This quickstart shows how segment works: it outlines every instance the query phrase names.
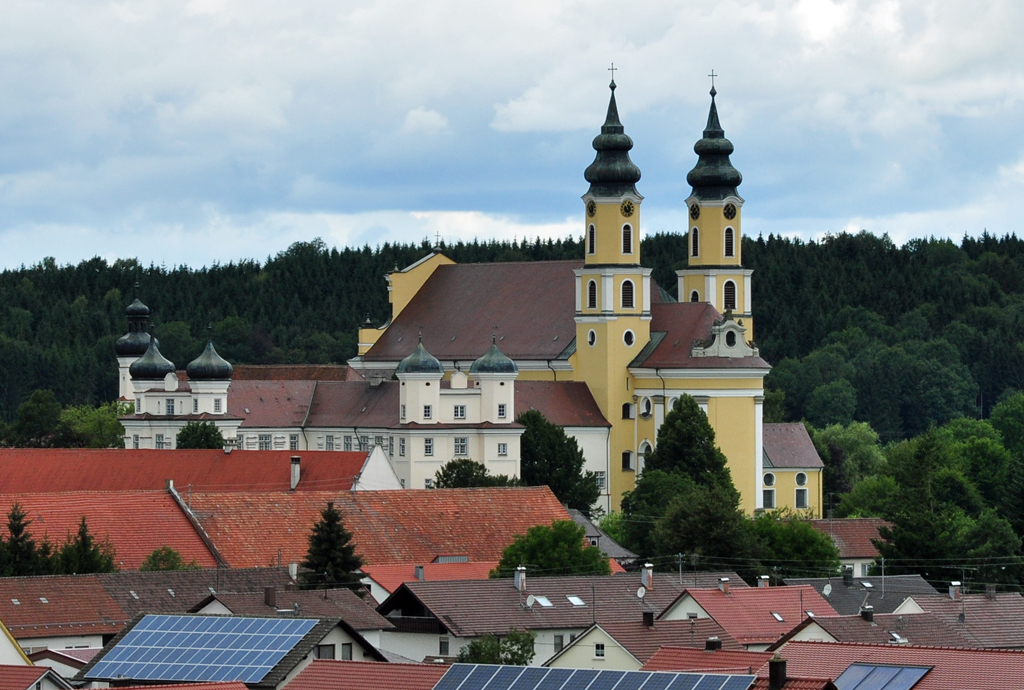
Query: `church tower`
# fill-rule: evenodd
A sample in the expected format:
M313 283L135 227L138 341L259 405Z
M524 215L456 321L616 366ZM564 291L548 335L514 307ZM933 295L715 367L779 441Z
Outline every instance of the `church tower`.
M608 476L612 496L633 488L636 467L633 423L618 421L632 418L635 405L633 385L627 368L650 339L651 303L651 270L640 266L640 221L642 197L634 186L641 176L640 170L628 157L633 144L620 122L614 93L616 86L613 80L610 85L611 95L605 122L593 143L597 157L584 173L590 187L584 197L584 266L576 271L576 378L587 383L599 407L613 426L609 440L611 464ZM621 469L616 461L622 457Z
M710 93L712 99L707 124L702 137L693 147L700 159L686 177L693 189L686 202L689 210L688 257L689 268L678 271L678 301L707 302L723 313L731 312L734 319L745 328L744 338L749 342L753 337L753 325L751 317L751 271L742 267L741 221L743 201L736 189L743 177L732 165L729 157L734 148L721 127L715 101L716 91L713 86Z

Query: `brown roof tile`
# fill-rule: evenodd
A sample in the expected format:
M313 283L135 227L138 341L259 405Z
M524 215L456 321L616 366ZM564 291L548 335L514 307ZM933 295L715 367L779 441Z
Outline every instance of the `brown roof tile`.
M351 381L362 380L363 376L348 365L315 364L305 365L235 365L232 377L233 382L246 380L267 381Z
M431 690L450 667L443 665L388 663L361 661L315 660L298 674L288 685L288 690L366 690L372 688L387 690Z
M645 671L670 671L748 674L755 672L773 656L771 652L758 652L738 651L725 649L710 651L677 645L665 645L656 651L646 662L641 669Z
M743 368L768 369L769 365L760 357L727 358L723 357L691 357L691 349L695 341L704 340L710 336L712 325L722 317L716 309L707 303L672 303L652 304L651 333L664 332L665 336L642 361L631 366L647 368Z
M70 635L115 635L130 618L104 588L96 575L0 578L0 618L17 639L26 639Z
M937 594L930 596L913 596L914 601L926 611L933 613L953 629L961 632L973 640L975 646L987 648L1024 648L1024 597L1015 592L996 593L993 599L984 594L964 594L962 601L955 601L947 596ZM960 614L964 614L964 624L959 622Z
M979 647L964 631L956 629L936 615L929 613L919 614L875 614L871 623L859 615L849 616L819 616L806 620L792 632L801 630L812 624L817 624L837 641L842 642L874 644L883 644L908 643L913 645L928 646Z
M424 581L432 582L439 581L477 579L488 579L490 571L498 565L498 561L479 562L433 563L411 564L369 565L363 566L360 570L389 592L393 592L404 582L416 581L416 566L422 565L424 573Z
M874 577L856 578L850 586L845 585L842 577L822 578L786 578L785 585L809 585L823 595L826 586L830 586L830 593L825 598L836 612L842 615L855 615L859 613L862 605L872 605L876 614L892 612L911 595L916 599L920 595L936 595L936 590L919 575L889 575L885 577Z
M780 468L823 468L823 463L814 446L805 426L801 423L769 423L763 425L763 444L764 454L768 458L771 467Z
M324 382L318 383L312 402L307 423L308 427L364 427L387 428L399 423L400 390L398 381L386 381L375 387L368 381L356 382Z
M889 523L879 518L846 518L827 520L828 519L812 520L811 524L816 530L831 536L834 543L839 550L841 559L864 558L873 558L880 555L871 540L881 540L877 529Z
M661 648L668 645L703 649L709 637L717 637L721 641L723 650L743 651L744 647L734 640L715 620L700 619L665 621L656 621L653 627L645 626L642 620L633 620L626 622L606 622L601 624L602 629L639 661L644 664Z
M44 675L51 671L49 668L29 666L0 665L0 690L27 690L34 687L35 683L41 680Z
M374 610L374 606L347 589L336 588L316 591L280 590L275 592L276 606L267 606L264 592L245 592L241 593L219 592L192 608L192 612L198 612L214 598L236 615L258 617L276 617L278 610L295 610L298 617L340 618L358 631L392 629L392 624Z
M563 427L611 427L610 423L603 416L586 383L579 382L527 381L515 381L515 411L516 419L521 414L532 409L539 410L550 422Z
M228 399L228 414L243 418L242 428L263 427L301 427L306 417L316 384L316 380L238 380L230 383Z

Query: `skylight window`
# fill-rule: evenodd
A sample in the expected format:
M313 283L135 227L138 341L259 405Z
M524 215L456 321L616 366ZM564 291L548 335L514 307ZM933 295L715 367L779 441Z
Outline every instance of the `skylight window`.
M171 597L175 597L176 596L174 590L170 588L168 588L167 591L170 595Z
M864 587L868 589L872 589L874 586L871 582L863 581L861 583L863 587Z
M808 610L806 610L805 613L807 616L812 618L816 616L815 615L812 611Z
M567 595L567 600L575 606L585 606L585 603L580 597L572 595Z
M553 607L553 605L549 599L545 596L535 596L535 601L543 607Z
M16 598L12 598L11 600L14 606L15 605L20 605L20 601Z
M140 598L134 590L129 590L130 595L135 599L137 600Z
M47 598L45 597L39 597L40 602L44 604L48 604L49 603Z
M213 587L208 587L209 592L213 595L216 595L217 593Z
M771 614L776 620L780 622L784 622L784 617L783 619L782 615L777 612L771 612Z

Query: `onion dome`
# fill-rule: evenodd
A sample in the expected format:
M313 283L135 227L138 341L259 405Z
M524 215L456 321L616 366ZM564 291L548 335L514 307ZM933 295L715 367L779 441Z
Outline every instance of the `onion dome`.
M150 314L150 309L136 296L134 300L126 309L126 314L128 317L137 316L143 316L148 317Z
M163 379L167 374L175 372L175 366L160 353L156 339L149 335L150 339L145 353L137 360L130 365L129 370L130 375L133 380L154 380Z
M152 336L148 333L144 331L131 331L116 340L114 345L115 351L118 356L140 356L144 355L148 348Z
M427 351L422 344L422 335L420 341L414 351L409 355L400 361L396 370L396 374L432 374L443 375L443 368L440 362Z
M505 355L496 345L496 341L492 337L492 344L486 353L481 357L474 361L470 368L469 372L471 375L478 374L518 374L518 368L514 361Z
M593 147L597 152L595 160L585 171L585 178L591 185L588 193L598 197L619 197L627 193L640 196L634 185L641 179L641 171L629 158L629 151L633 146L633 140L624 133L624 128L619 119L614 92L616 86L613 80L609 85L612 92L605 122L601 129L601 133L593 141Z
M223 380L231 378L233 371L232 365L217 353L211 340L210 339L201 355L187 365L186 372L190 380Z
M687 181L693 188L692 195L702 200L721 200L729 196L739 196L736 188L742 181L742 174L732 166L729 156L734 150L733 144L724 136L724 131L720 124L715 101L716 91L713 86L710 92L712 99L708 120L703 136L693 147L699 158L697 165L687 174Z

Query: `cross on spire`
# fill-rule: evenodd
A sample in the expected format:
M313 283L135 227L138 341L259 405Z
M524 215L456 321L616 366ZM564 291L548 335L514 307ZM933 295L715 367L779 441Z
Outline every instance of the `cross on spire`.
M612 61L611 66L611 67L607 69L612 73L612 78L611 80L614 85L614 75L615 71L619 68L614 68L614 64Z
M435 233L435 248L440 248L441 244L441 237L439 231Z
M716 76L720 76L715 74L713 68L708 76L712 79L712 88L714 88L714 80Z

